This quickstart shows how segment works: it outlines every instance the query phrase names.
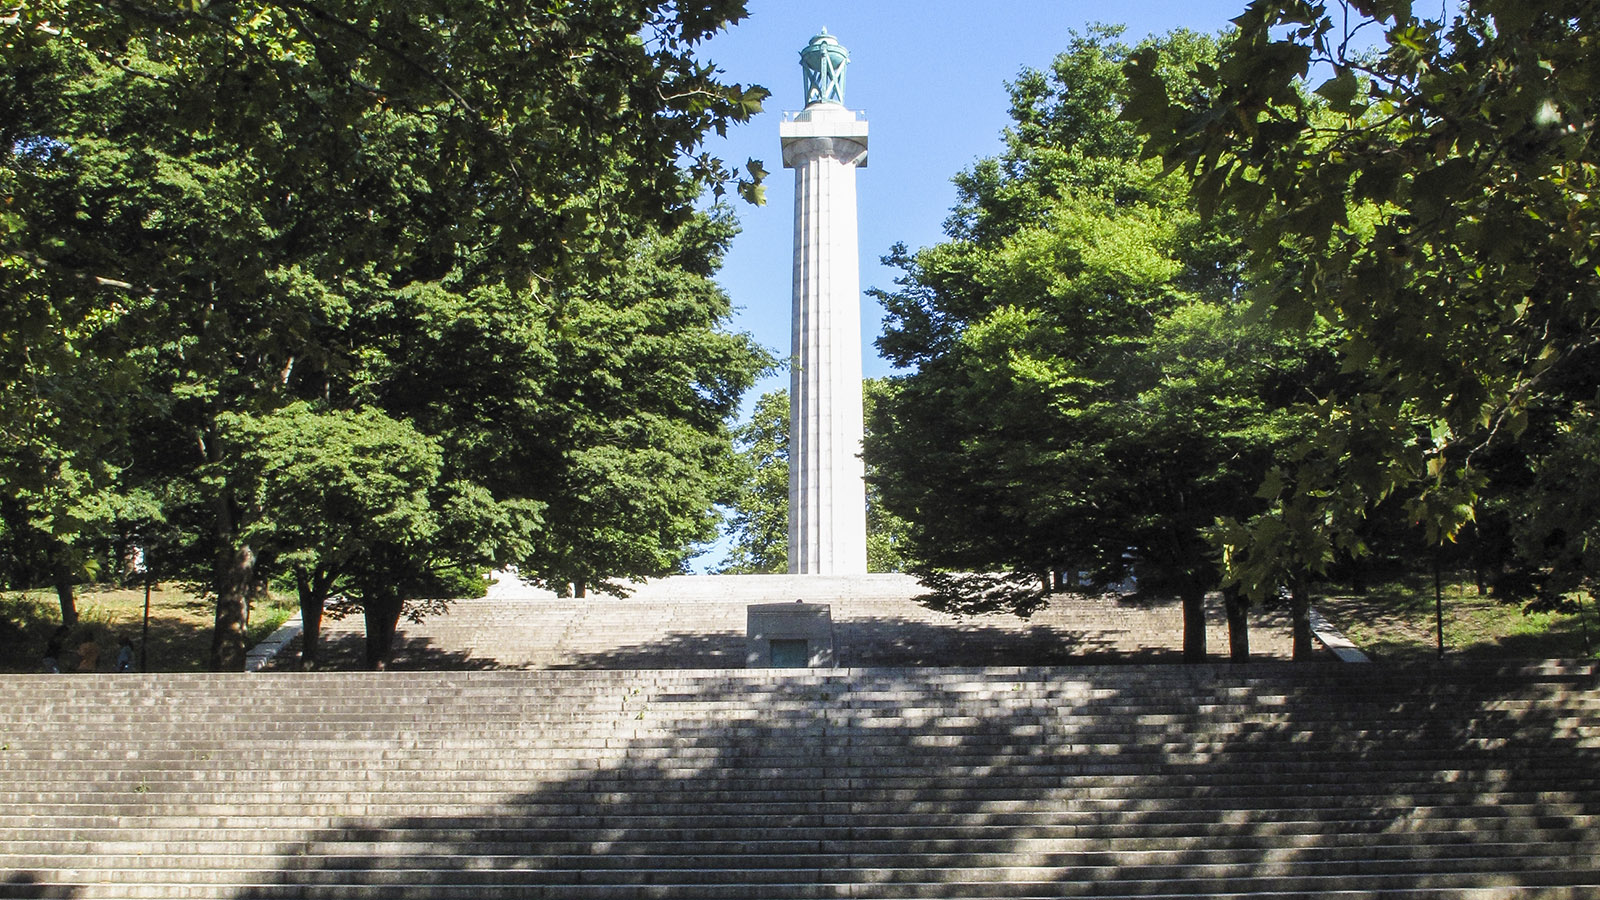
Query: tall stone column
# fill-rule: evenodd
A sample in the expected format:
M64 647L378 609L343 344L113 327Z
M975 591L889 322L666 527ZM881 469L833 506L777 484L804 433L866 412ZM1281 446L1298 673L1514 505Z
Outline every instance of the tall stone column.
M866 165L868 128L865 119L842 105L846 51L824 30L801 52L808 102L805 109L780 125L784 166L795 170L792 353L791 359L789 572L800 574L864 574L866 570L865 490L861 454L863 427L855 168Z

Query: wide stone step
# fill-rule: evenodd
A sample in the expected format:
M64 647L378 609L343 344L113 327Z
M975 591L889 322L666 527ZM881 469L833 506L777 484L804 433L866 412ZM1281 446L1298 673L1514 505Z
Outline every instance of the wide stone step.
M788 790L716 788L710 785L666 785L655 783L610 792L592 784L575 790L548 789L522 795L508 795L503 789L463 790L396 786L388 790L341 789L208 792L169 788L160 791L142 783L88 791L0 791L0 806L13 815L52 816L91 812L106 805L136 815L234 815L277 806L402 810L420 806L459 810L493 808L509 814L550 816L627 810L655 814L707 814L732 807L755 813L802 810L822 814L862 815L887 811L908 815L961 815L1051 811L1055 815L1204 817L1223 811L1240 814L1289 809L1306 814L1339 815L1354 810L1375 810L1386 815L1425 808L1436 815L1487 817L1524 814L1577 815L1593 808L1582 792L1572 788L1562 791L1485 791L1468 785L1386 786L1382 792L1296 792L1281 785L1252 785L1225 789L1203 784L1186 791L1170 785L1142 790L1069 786L1026 791L988 788L920 788L888 791L844 786Z
M834 873L799 872L796 882L761 882L759 896L773 900L821 900L825 898L1027 898L1100 897L1235 900L1523 900L1590 900L1589 886L1535 878L1525 884L1509 878L1494 879L1492 887L1473 883L1483 879L1479 874L1381 877L1350 882L1340 877L1209 881L1090 881L1052 879L1048 869L1031 881L1025 871L1008 871L1008 881L969 881L943 880L866 883L844 883L828 880ZM751 888L737 880L674 884L497 885L436 883L421 885L320 885L278 882L213 885L148 886L88 885L36 879L22 872L0 888L0 898L72 897L87 900L142 900L146 898L246 898L250 900L391 900L396 897L424 896L436 900L622 900L629 897L650 900L735 900L752 896Z
M298 740L336 742L378 739L435 742L443 740L534 740L553 737L574 740L623 737L681 743L698 738L722 736L767 736L782 730L832 732L862 745L901 746L926 741L960 741L976 744L1025 744L1030 737L1064 737L1084 745L1116 745L1229 742L1246 751L1253 740L1302 741L1317 749L1354 741L1409 741L1410 746L1427 746L1418 739L1491 739L1553 735L1570 739L1596 735L1597 724L1587 712L1569 711L1561 717L1539 718L1485 714L1432 723L1418 722L1414 715L1381 716L1364 712L1359 725L1351 724L1352 709L1337 717L1290 717L1277 722L1243 714L1251 723L1249 727L1197 719L1152 724L1112 715L1076 720L1037 717L1015 710L991 709L968 721L937 720L919 725L895 716L864 717L842 712L794 714L765 710L748 718L711 711L700 715L666 718L648 711L618 714L579 724L520 721L498 727L448 720L340 727L273 725L267 728L171 723L155 720L114 728L75 727L73 721L29 721L35 732L10 735L5 743L20 750L52 745L87 749L99 743L167 737L180 745L250 746Z
M582 816L515 817L516 834L523 839L565 841L600 840L609 834L620 840L687 840L790 839L894 841L949 840L965 834L974 838L1143 840L1185 838L1230 827L1246 831L1254 838L1311 835L1355 842L1400 827L1412 842L1427 843L1436 835L1470 830L1485 840L1578 841L1600 826L1596 815L1517 815L1482 818L1345 814L1329 815L1218 816L1181 819L1009 813L929 816L857 813L825 815L818 812L740 812L731 814L586 814ZM137 833L153 840L177 840L200 829L234 829L254 840L298 841L341 814L336 807L310 807L280 817L212 816L203 812L186 813L196 824L167 827L141 820L135 815L117 816L125 829L113 836L124 841ZM84 823L61 836L79 840L83 828L108 827L69 812L59 821ZM423 818L429 813L411 810L400 814ZM30 830L29 836L38 839L44 832Z
M91 867L97 870L149 869L267 869L282 866L323 869L436 868L562 868L585 869L626 868L742 867L797 868L836 866L889 869L990 867L1017 864L1054 867L1168 867L1177 865L1177 848L1157 850L1082 848L1083 841L994 842L987 850L974 842L909 842L888 844L854 841L704 841L691 844L672 841L545 842L417 841L402 833L384 841L309 841L287 844L239 839L228 841L12 841L0 862L8 870ZM1519 870L1540 861L1591 865L1596 859L1597 848L1579 843L1502 843L1466 841L1459 844L1367 843L1357 846L1319 846L1301 851L1281 846L1275 860L1263 860L1260 848L1241 849L1194 846L1182 851L1182 865L1197 867L1246 867L1254 871L1302 866L1338 869L1352 865L1400 867L1449 862L1453 867L1508 866Z
M504 780L473 781L422 774L407 778L392 772L341 780L329 778L260 784L241 777L219 782L200 774L181 779L158 769L131 769L99 783L65 782L0 792L0 805L137 801L154 806L178 798L196 802L255 804L289 802L297 798L334 795L376 803L426 795L432 799L477 797L495 805L529 805L545 803L681 802L685 796L699 794L708 802L850 800L864 805L909 802L1068 802L1115 806L1204 803L1281 806L1307 794L1335 805L1397 798L1385 805L1472 803L1552 803L1593 797L1597 786L1591 771L1552 769L1536 780L1514 770L1486 773L1463 765L1424 773L1365 774L1370 780L1358 783L1331 777L1293 778L1301 773L1291 769L1208 773L1203 766L1178 769L1159 767L1113 774L1091 772L993 776L993 781L955 777L891 778L881 774L858 777L821 767L803 767L796 772L768 776L766 767L752 769L748 778L732 778L725 770L710 778L694 767L660 769L647 775L610 769L592 779L584 769L534 770Z
M356 855L372 844L442 847L451 854L580 854L597 850L627 854L634 847L673 847L692 854L701 846L802 846L836 854L908 854L911 848L937 854L980 851L995 854L1129 854L1180 855L1185 860L1204 860L1208 855L1236 852L1247 857L1357 854L1357 858L1450 856L1450 849L1464 849L1472 855L1489 855L1495 847L1523 847L1522 856L1536 850L1583 846L1592 834L1578 826L1538 825L1480 829L1475 822L1435 823L1438 827L1397 833L1369 824L1362 828L1240 828L1168 834L1124 833L1114 837L1088 828L1042 825L947 825L940 828L853 828L849 825L813 826L793 822L764 827L748 821L743 828L694 828L683 823L657 828L594 825L517 828L507 825L470 831L433 828L331 828L325 820L300 820L291 828L220 826L213 828L65 828L30 830L26 847L43 847L43 855L84 855L146 839L150 847L181 846L177 855L192 854L197 847L214 847L224 856L229 846L269 847L274 855L337 854L346 846ZM380 848L375 855L396 854Z
M494 780L444 779L435 775L406 778L380 771L344 779L329 777L263 784L242 776L221 781L209 775L182 777L160 770L120 772L117 777L0 792L0 805L17 810L31 804L142 802L154 806L179 797L189 801L256 805L323 798L367 801L477 798L492 805L523 807L552 804L680 804L688 799L711 803L848 801L862 806L913 803L1071 803L1086 808L1156 808L1167 805L1284 806L1284 801L1304 796L1310 805L1378 804L1390 807L1478 805L1557 804L1590 794L1600 785L1591 773L1575 771L1559 790L1529 786L1513 771L1492 774L1466 769L1387 778L1366 788L1333 778L1310 778L1291 784L1248 779L1231 780L1200 771L1154 779L1140 775L1047 775L1035 777L1000 775L970 782L951 776L919 778L852 777L817 768L773 776L759 770L742 779L722 773L710 778L637 777L634 773L613 772L613 777L552 780Z
M1192 892L1224 886L1237 890L1306 890L1341 878L1344 887L1475 886L1485 873L1517 872L1504 880L1526 884L1571 885L1589 883L1600 873L1592 862L1535 874L1527 869L1577 861L1511 857L1477 860L1452 860L1447 868L1434 860L1329 865L1310 862L1221 865L1181 864L1147 866L1059 866L1004 860L964 867L942 866L933 861L909 867L878 868L830 858L735 859L718 866L714 860L680 859L664 867L655 860L624 860L637 865L549 865L549 860L500 860L501 865L488 865L483 858L471 857L438 867L371 865L375 860L345 859L323 866L310 859L292 859L276 874L297 886L492 887L551 885L698 885L735 883L749 886L800 883L902 885L932 883L988 884L1046 883L1060 885L1115 884L1133 892L1148 893L1157 889ZM114 873L129 888L143 884L182 887L200 885L238 885L244 872L211 865L200 868L144 866L113 870L108 867L59 869L53 877L68 883L93 884Z

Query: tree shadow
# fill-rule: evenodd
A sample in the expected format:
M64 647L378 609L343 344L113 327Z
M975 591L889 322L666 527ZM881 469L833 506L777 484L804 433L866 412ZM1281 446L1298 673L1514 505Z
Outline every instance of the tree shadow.
M834 657L839 667L1012 666L1085 664L1093 662L1149 661L1160 658L1160 654L1132 655L1119 651L1114 644L1092 638L1086 632L1045 625L1016 628L965 623L939 624L898 617L880 617L871 619L844 619L833 622ZM552 668L573 669L691 669L742 668L746 663L747 639L742 632L671 632L658 640L575 654L566 662Z
M1000 666L1137 664L1181 661L1181 651L1160 647L1131 650L1095 632L1038 624L1019 628L968 623L938 624L897 617L873 619L847 619L834 622L835 658L840 667ZM674 631L648 641L592 650L571 652L554 661L521 664L495 658L475 656L472 651L442 646L426 636L398 637L390 671L456 671L510 669L643 669L666 670L744 668L748 646L745 633L733 631ZM335 671L359 670L363 665L364 643L359 633L340 632L322 638L321 669ZM299 667L299 638L294 639L263 671L293 671Z
M1009 572L952 572L931 571L917 573L918 580L929 592L914 598L915 602L935 611L959 615L977 615L1007 612L1026 618L1050 603L1051 596L1038 576L1025 573Z
M511 668L494 658L475 655L470 648L446 647L427 635L407 632L403 629L396 632L390 659L384 668L393 671L478 671ZM318 669L325 671L360 671L365 669L365 634L360 631L324 631L318 643ZM291 672L300 670L303 636L296 636L260 668L265 672Z
M1600 633L1593 622L1574 614L1555 616L1535 627L1520 628L1518 622L1531 623L1522 604L1484 595L1448 593L1443 598L1445 621L1445 653L1448 658L1508 660L1577 659L1594 656ZM1363 596L1333 595L1318 603L1318 608L1332 620L1349 628L1373 659L1395 663L1427 662L1438 658L1434 600L1431 582L1411 595L1397 589L1374 591ZM1593 630L1588 649L1585 645L1585 627Z
M1267 892L1306 899L1336 888L1353 896L1457 897L1471 887L1492 887L1509 897L1574 886L1568 897L1600 884L1600 758L1591 729L1575 726L1573 690L1595 690L1594 669L1496 670L1259 665L1186 667L749 673L699 673L690 681L646 673L596 682L593 697L576 690L566 701L573 716L527 724L548 748L505 785L524 784L495 802L441 804L438 814L340 821L282 849L282 866L234 895L241 900L310 896L585 898L1090 896ZM424 768L407 774L416 792L447 790L456 774Z
M1160 650L1128 652L1096 632L1053 625L995 626L964 620L943 624L920 622L901 617L835 623L835 632L842 659L849 665L876 666L955 666L959 667L1077 665L1119 662L1147 662L1161 659Z
M1052 596L1049 610L1025 620L1001 615L919 610L907 603L897 605L911 611L875 613L856 604L835 605L833 627L835 664L846 667L1145 664L1180 661L1181 612L1175 598L1137 594L1085 595L1058 593ZM482 627L480 619L468 615L464 629L452 632L448 614L429 620L427 628L398 630L390 670L570 669L700 669L743 668L748 654L744 630L727 627L729 618L743 618L744 606L729 606L694 626L672 631L641 631L614 617L567 621L561 611L541 623L536 610L513 616L502 630ZM362 669L364 645L358 629L327 629L322 636L321 668L335 671ZM271 671L297 670L301 638L296 637L265 669ZM1289 629L1281 611L1256 610L1252 628ZM1219 601L1208 612L1213 623L1224 619ZM562 637L564 631L583 635L581 639Z
M80 891L75 887L47 882L39 872L17 872L10 875L0 886L0 897L9 900L72 900L80 895Z
M1463 656L1502 659L1524 659L1543 658L1555 650L1567 658L1579 659L1600 656L1600 649L1595 644L1600 635L1585 635L1580 625L1559 631L1553 630L1544 634L1514 634L1498 636L1489 646L1470 648L1463 652Z
M744 633L735 631L670 631L658 639L604 649L569 654L565 660L550 665L555 669L702 669L743 668L746 663L746 638Z

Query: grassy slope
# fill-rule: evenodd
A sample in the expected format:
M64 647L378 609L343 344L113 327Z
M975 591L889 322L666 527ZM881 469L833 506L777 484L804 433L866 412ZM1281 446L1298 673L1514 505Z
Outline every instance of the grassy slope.
M170 584L152 590L148 658L150 671L203 671L209 654L215 609L211 603ZM78 647L88 640L100 647L98 671L112 671L121 638L130 638L138 652L144 608L144 590L83 586L77 600L80 623L66 641L62 670L75 671L79 663ZM0 593L0 673L32 673L41 671L41 663L51 635L59 624L60 607L52 590ZM246 642L251 646L280 625L297 608L292 598L276 598L254 605Z
M1568 613L1524 613L1520 605L1502 603L1490 596L1480 595L1472 583L1447 580L1443 587L1444 646L1447 656L1490 659L1540 658L1581 659L1600 653L1600 620L1593 599L1584 599L1584 616ZM1433 659L1438 655L1434 590L1431 576L1416 576L1378 586L1361 596L1342 594L1315 598L1314 605L1357 646L1377 660L1411 661ZM1585 617L1590 638L1587 651L1584 636Z

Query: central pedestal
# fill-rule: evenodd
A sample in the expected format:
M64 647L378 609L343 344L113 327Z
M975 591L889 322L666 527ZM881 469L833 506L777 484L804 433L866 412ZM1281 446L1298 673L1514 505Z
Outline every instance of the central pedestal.
M790 603L757 604L747 607L746 665L751 668L789 668L834 667L834 647L831 607L827 604L797 602Z

